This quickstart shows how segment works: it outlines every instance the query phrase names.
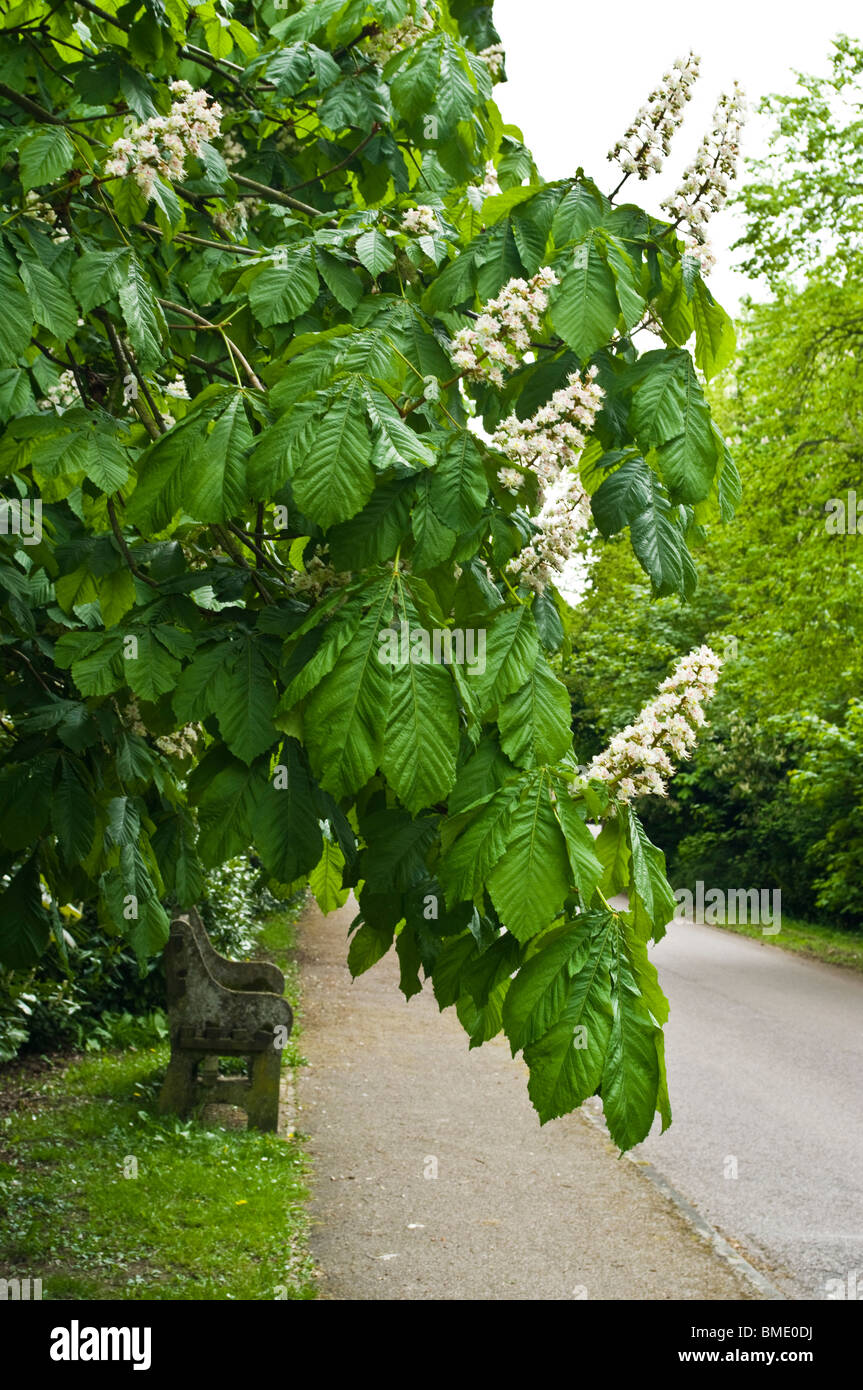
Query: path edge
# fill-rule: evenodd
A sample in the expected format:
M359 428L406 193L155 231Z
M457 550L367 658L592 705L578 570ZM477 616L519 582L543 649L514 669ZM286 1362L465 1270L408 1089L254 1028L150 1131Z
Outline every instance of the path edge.
M653 1164L637 1157L630 1151L623 1156L670 1201L683 1218L712 1248L716 1255L749 1281L761 1294L765 1301L788 1301L788 1297L764 1274L732 1246L706 1219L697 1209ZM576 1112L611 1142L609 1133L602 1115L594 1112L585 1105Z

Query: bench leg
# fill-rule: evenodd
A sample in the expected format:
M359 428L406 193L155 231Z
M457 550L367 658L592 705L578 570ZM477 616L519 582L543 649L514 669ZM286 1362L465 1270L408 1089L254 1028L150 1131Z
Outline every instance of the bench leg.
M276 1132L278 1128L281 1051L273 1048L252 1055L251 1080L246 1108L248 1120L248 1128Z
M196 1072L197 1058L194 1054L178 1051L172 1053L159 1098L159 1112L165 1114L175 1114L185 1119L193 1110L196 1098Z

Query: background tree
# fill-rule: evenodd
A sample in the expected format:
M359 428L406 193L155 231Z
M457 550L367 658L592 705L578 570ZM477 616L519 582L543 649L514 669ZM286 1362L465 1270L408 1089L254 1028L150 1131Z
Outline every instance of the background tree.
M863 678L860 641L861 579L856 503L861 467L863 404L859 363L861 300L858 178L861 146L858 111L863 54L858 44L838 39L829 79L801 76L797 94L768 97L762 106L777 122L767 157L753 162L738 199L747 216L747 269L763 276L772 293L768 303L748 303L741 322L737 358L709 387L714 410L741 466L747 504L733 529L706 522L698 593L686 607L670 596L655 603L623 545L602 547L592 571L593 589L570 618L573 653L563 666L574 698L575 722L588 754L630 718L668 663L701 640L731 653L711 721L711 733L672 785L669 801L644 803L645 823L671 854L672 878L681 883L700 879L722 886L756 883L781 887L786 910L851 925L861 921L855 870L859 792L851 769L856 701ZM611 619L602 597L612 591L620 596L620 616ZM623 656L635 648L645 655L637 667Z

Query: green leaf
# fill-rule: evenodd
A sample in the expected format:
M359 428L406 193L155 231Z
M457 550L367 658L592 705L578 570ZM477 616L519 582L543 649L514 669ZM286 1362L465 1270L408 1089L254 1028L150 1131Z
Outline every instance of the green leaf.
M525 1048L524 1057L530 1072L528 1091L541 1123L570 1112L596 1091L602 1077L613 1020L610 973L612 957L611 918L598 914L584 919L584 924L591 932L587 955L563 987L566 991L566 1001L558 1019L546 1033ZM550 1004L555 1007L557 1002L552 986Z
M31 253L21 259L21 278L28 292L34 319L63 343L74 336L78 317L76 307L64 284Z
M503 1008L503 1024L513 1055L548 1032L558 1022L569 997L572 980L585 963L590 943L588 921L580 919L541 937L536 953L522 966L513 982Z
M525 767L534 767L540 764L557 762L571 747L572 742L570 697L566 688L554 675L544 656L539 653L526 683L501 704L498 716L501 746L513 763Z
M0 296L3 308L0 314L0 356L4 364L13 365L21 353L29 346L34 317L29 300L10 257L0 247Z
M348 795L358 790L375 772L381 761L383 736L386 728L391 691L390 672L378 659L381 648L378 635L385 622L383 615L388 606L391 614L390 584L386 583L382 598L376 599L331 671L312 692L305 707L304 726L310 759L322 786L337 796Z
M256 806L265 786L260 764L250 766L231 758L227 763L211 780L200 797L198 816L200 835L198 848L202 863L208 867L215 867L236 855L245 852L253 839L253 822Z
M375 277L392 268L395 263L394 253L388 238L377 228L359 235L355 248L357 257L365 268Z
M348 311L352 311L362 298L363 286L361 279L348 265L334 255L316 247L315 254L316 264L321 277L338 303Z
M133 691L144 700L153 701L173 690L180 670L180 662L162 645L153 632L139 629L135 634L137 642L137 656L124 660L123 665L127 681Z
M632 257L614 238L606 235L604 239L604 249L606 261L614 276L617 298L625 328L632 328L642 318L647 304L640 291L638 271Z
M278 756L276 768L260 797L253 819L254 842L267 870L280 883L290 884L307 874L318 864L325 850L314 802L313 786L296 739L286 739Z
M614 1014L601 1081L601 1092L605 1116L612 1139L623 1150L629 1149L646 1137L652 1124L656 1108L659 1085L659 1066L656 1042L657 1030L647 1015L641 1002L627 990L619 985L614 994Z
M619 311L614 274L603 259L592 235L572 253L567 253L566 259L554 264L561 283L553 292L551 315L553 327L584 362L610 341L616 325Z
M396 664L391 674L391 700L380 769L412 815L444 799L454 783L459 736L458 710L452 677L444 665L410 660L404 664ZM409 622L418 615L408 606L405 615Z
M259 323L263 326L281 324L294 319L308 310L317 298L319 283L311 244L307 244L286 253L283 263L268 268L256 276L249 289L249 303Z
M130 173L124 177L111 180L111 193L116 215L120 222L126 226L132 226L145 217L149 202L148 198L142 191L134 175Z
M345 861L341 850L337 844L325 839L323 843L323 853L319 862L309 874L309 885L322 912L327 913L334 911L343 906L349 895L349 889L341 887Z
M98 583L98 596L103 625L107 628L115 626L134 605L136 600L135 582L131 573L127 568L121 568L109 575L101 577Z
M95 825L95 816L92 798L75 763L67 757L62 757L52 792L51 815L52 827L58 839L65 863L70 864L86 859L93 841Z
M182 909L195 905L201 898L204 886L203 871L196 850L196 827L190 814L183 809L158 824L151 841L167 890L176 898Z
M258 649L254 638L248 637L238 645L239 650L232 660L217 673L214 683L214 703L222 737L233 754L248 764L273 745L279 735L273 721L277 698L272 672Z
M696 280L693 307L696 338L695 358L696 364L709 380L733 360L736 349L736 336L733 321L713 297L700 275Z
M205 720L215 709L215 679L229 658L224 642L199 650L193 659L182 671L173 695L173 707L177 718L182 724Z
M43 906L37 861L34 855L16 871L0 898L0 964L10 970L28 970L39 960L49 943L51 932L51 920Z
M471 433L465 430L449 440L441 452L436 467L431 475L429 497L432 507L441 521L457 533L468 531L479 521L488 496L488 485L480 452Z
M603 877L604 866L596 854L594 836L581 816L565 785L561 784L557 789L555 811L566 839L567 851L573 879L585 908L589 907L595 891Z
M352 979L364 973L386 954L392 945L394 932L392 927L364 922L350 939L347 963Z
M134 254L130 260L123 280L118 289L118 300L140 365L144 370L156 367L162 360L162 343L167 331L161 309L157 302L145 273Z
M387 396L377 388L368 385L364 388L368 409L368 413L374 434L374 447L372 462L375 468L381 471L394 467L411 470L431 467L435 457L425 443L401 417Z
M658 446L657 460L665 483L673 500L690 504L703 500L709 495L719 459L719 452L708 406L688 352L676 350L646 353L639 361L639 371L647 373L635 393L629 422L643 448Z
M628 807L627 812L632 860L632 879L636 912L636 924L642 927L644 936L650 934L657 942L665 933L665 926L673 918L675 907L674 893L666 877L664 854L650 842L636 814Z
M591 506L594 518L603 536L608 537L618 532L652 506L651 472L644 460L640 458L628 458L621 466L605 478L591 498Z
M654 474L650 475L651 505L631 522L630 534L633 550L652 582L657 596L678 592L686 596L691 592L691 560L675 521L676 514L669 502L665 490Z
M549 798L549 787L545 775L537 775L527 786L520 802L513 813L508 835L505 855L498 862L488 879L488 889L501 920L520 941L524 941L550 925L562 906L570 888L570 872L565 840Z
M60 126L37 126L32 133L24 135L20 147L19 157L21 184L24 192L45 184L56 182L72 165L75 155L74 147L65 130Z
M474 680L478 700L484 711L489 709L523 686L529 679L539 656L539 647L535 624L529 609L525 605L515 609L508 609L496 617L487 633L485 671Z
M84 466L86 475L100 490L108 494L115 492L127 483L129 476L129 467L125 455L110 435L97 429L90 433Z
M243 404L243 393L238 390L214 423L208 436L184 500L184 509L201 522L219 522L241 513L247 501L245 457L254 441Z
M476 898L481 894L490 873L506 852L518 796L516 788L509 787L496 792L484 806L452 817L444 827L443 838L444 855L439 868L439 874L449 907Z
M330 397L330 407L314 433L309 450L299 463L294 474L294 496L304 513L325 529L335 522L346 521L360 511L371 496L374 486L374 474L370 466L372 446L366 423L363 391L358 379L354 378L346 389Z

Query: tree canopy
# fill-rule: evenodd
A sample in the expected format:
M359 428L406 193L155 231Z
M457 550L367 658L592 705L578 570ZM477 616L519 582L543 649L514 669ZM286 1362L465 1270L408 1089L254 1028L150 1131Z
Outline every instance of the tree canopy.
M408 999L429 976L441 1009L454 1004L474 1047L503 1030L530 1067L530 1095L543 1121L601 1094L613 1139L627 1148L646 1135L656 1111L669 1123L661 1031L667 1008L646 950L673 914L663 857L626 801L578 772L567 693L550 665L564 638L551 537L588 505L604 537L626 533L655 593L693 595L697 575L689 547L709 516L732 517L740 479L702 387L730 359L735 338L679 228L601 190L576 164L571 178L544 183L517 128L504 124L492 95L504 63L487 3L332 0L187 5L184 0L24 1L4 9L1 58L0 398L6 527L0 537L3 675L0 961L25 968L61 933L60 905L87 902L145 958L164 945L170 907L195 903L203 871L252 845L275 884L307 878L325 910L355 891L360 906L347 957L357 975L395 946ZM538 443L546 429L568 430L570 501L548 512ZM639 354L635 333L648 324L663 344ZM630 893L627 912L608 905L617 892Z

